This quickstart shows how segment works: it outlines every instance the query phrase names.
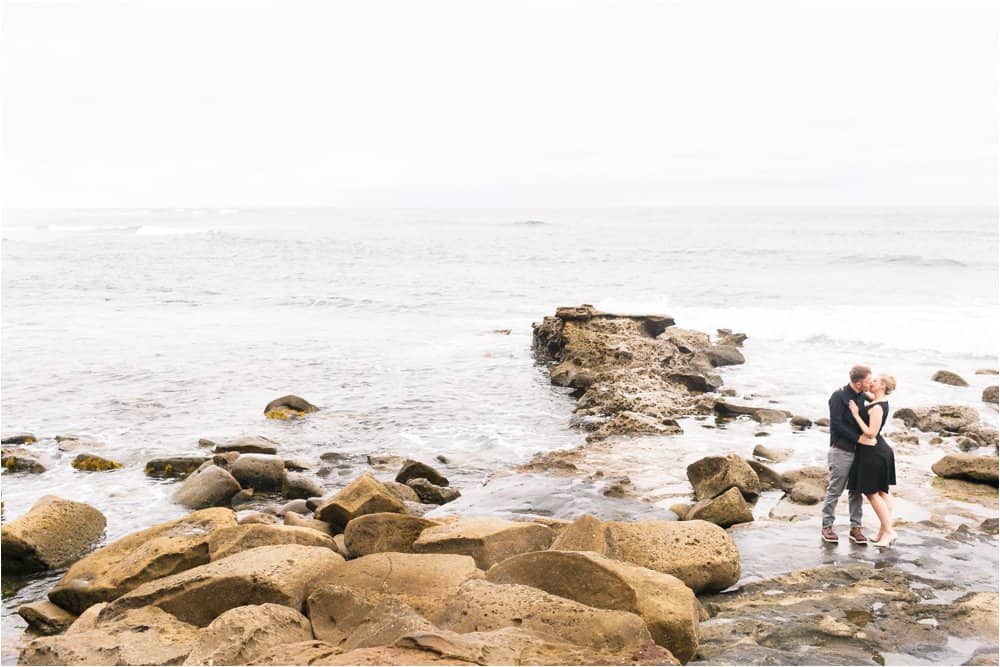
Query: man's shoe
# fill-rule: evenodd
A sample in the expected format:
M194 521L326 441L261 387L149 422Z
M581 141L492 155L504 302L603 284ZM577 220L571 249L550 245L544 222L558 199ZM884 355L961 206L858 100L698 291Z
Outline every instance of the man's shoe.
M837 535L834 531L832 527L823 527L821 532L821 536L824 541L830 543L836 544L840 541Z
M855 544L867 546L869 542L868 538L864 534L861 528L851 528L849 535L849 539Z

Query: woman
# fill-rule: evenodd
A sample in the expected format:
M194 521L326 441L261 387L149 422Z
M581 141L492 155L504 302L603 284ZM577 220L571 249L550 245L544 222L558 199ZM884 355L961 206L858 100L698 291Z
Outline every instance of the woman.
M849 403L850 410L862 431L848 483L848 488L865 495L878 516L881 524L874 546L891 548L897 536L892 527L892 501L888 487L896 483L893 450L881 435L881 431L888 417L889 407L886 396L894 391L896 384L895 377L884 375L872 382L870 400L864 407L864 416L854 402Z

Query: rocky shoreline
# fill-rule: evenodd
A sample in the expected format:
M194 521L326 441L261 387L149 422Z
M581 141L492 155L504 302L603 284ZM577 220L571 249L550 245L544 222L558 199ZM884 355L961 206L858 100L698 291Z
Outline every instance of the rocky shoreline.
M481 488L454 488L446 460L429 463L399 458L373 459L343 487L327 495L308 464L280 456L280 443L259 436L200 443L203 453L149 460L145 474L174 484L173 500L192 512L100 546L107 518L86 504L49 496L3 527L3 572L64 572L44 596L18 610L31 629L20 650L20 664L898 664L905 656L926 655L930 661L997 665L997 433L968 405L896 409L891 438L905 457L907 443L937 439L943 455L925 467L947 510L920 521L900 520L901 545L890 553L844 545L826 550L813 535L827 472L820 466L780 469L787 452L763 445L693 457L683 468L686 498L667 509L654 506L628 475L593 469L593 456L613 457L625 446L683 434L685 420L705 425L750 422L759 428L824 429L823 422L740 397L724 385L722 367L742 364L744 335L720 329L716 336L677 327L671 317L608 314L586 305L561 309L534 326L534 351L555 385L569 388L576 405L572 426L588 434L579 448L537 455L514 474L486 480ZM567 479L570 497L588 483L610 508L646 506L650 518L622 520L574 511L571 499L558 506L557 479ZM39 439L29 433L4 437L4 471L38 475L49 463L33 449ZM119 464L94 453L100 445L69 436L58 443L79 452L73 466L99 475ZM304 420L320 408L296 396L283 396L265 407L267 419ZM767 559L777 546L800 567L772 570ZM992 571L956 573L963 561L991 565ZM352 467L331 453L325 464ZM933 381L958 382L946 373Z

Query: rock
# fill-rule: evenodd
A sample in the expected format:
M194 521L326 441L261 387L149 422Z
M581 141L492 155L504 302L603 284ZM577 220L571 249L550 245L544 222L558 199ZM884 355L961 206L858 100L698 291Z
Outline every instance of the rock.
M255 492L251 487L247 489L243 489L234 494L230 501L230 506L234 508L252 502Z
M535 587L553 595L569 599L591 607L631 612L642 618L655 642L671 651L683 664L692 658L698 645L698 615L696 599L692 591L679 579L659 572L614 560L589 552L553 551L538 551L512 557L492 567L486 575L489 582L501 584L518 584Z
M212 464L216 465L228 471L229 471L234 463L242 455L238 452L222 452L213 454L211 460ZM208 463L204 463L201 467L207 467Z
M283 489L288 474L296 475L296 473L286 473L283 459L274 455L256 454L241 454L231 466L230 473L242 486L252 487L256 490L270 490L279 491Z
M339 648L326 642L312 641L285 645L276 647L254 663L260 665L346 665L357 666L380 665L468 665L477 664L452 657L442 657L440 653L436 653L429 650L384 646L357 649L341 654Z
M311 514L315 510L310 510L307 499L300 498L290 501L278 508L276 513L280 516L284 516L291 513L295 514L306 515Z
M323 491L319 483L309 475L297 472L287 472L283 489L283 495L288 498L293 499L306 499L310 497L321 496Z
M110 603L100 614L99 619L111 619L131 609L149 606L159 607L184 622L203 627L227 610L251 604L276 603L300 610L308 594L318 582L329 580L344 564L343 558L329 548L290 544L277 546L264 546L240 552L222 559L144 584Z
M310 466L301 460L295 459L284 459L284 466L287 471L296 472L304 472L309 470Z
M76 620L77 616L46 600L40 600L19 606L17 612L25 621L30 629L39 635L50 635L61 634Z
M808 429L812 427L813 423L809 418L802 416L795 416L793 415L790 421L792 427L796 430L804 430Z
M318 408L304 399L295 395L288 395L275 399L268 403L264 410L265 417L272 419L279 419L284 420L298 418L310 413L318 411Z
M964 387L969 385L965 380L955 373L945 370L939 370L933 375L932 380L936 382L953 386L959 386Z
M0 458L4 472L11 473L27 473L38 474L44 472L52 465L47 459L39 454L28 450L22 447L3 448Z
M425 528L413 543L413 550L417 553L448 553L469 555L474 559L477 567L485 570L496 563L517 554L548 549L554 538L553 530L539 524L509 521L492 517L462 517L457 520Z
M976 375L996 375L1000 374L1000 372L996 369L977 369L975 372Z
M989 666L998 664L998 652L1000 652L1000 647L995 645L993 646L978 648L968 660L962 663L963 666Z
M342 531L349 521L359 516L380 512L408 513L402 502L392 494L369 473L360 476L322 505L316 509L316 518L329 523L338 531Z
M684 520L686 516L688 511L694 506L690 503L676 503L671 505L668 509L672 512L678 516L678 520Z
M736 346L724 345L713 345L704 351L713 367L744 364L746 359Z
M416 492L409 486L393 481L382 482L386 489L400 500L404 502L420 503L420 499Z
M761 486L761 491L777 488L781 488L781 484L782 476L770 467L754 459L747 459L747 462L757 475Z
M998 385L993 385L984 389L982 393L982 401L989 403L998 404Z
M916 428L925 432L932 432L945 431L954 433L960 431L964 428L978 424L979 420L978 412L975 408L964 406L951 406L943 405L926 408L903 408L894 412L892 417L903 421L908 428Z
M961 436L956 438L955 439L955 444L962 452L968 452L979 448L981 444L972 438L965 436Z
M792 502L800 504L811 505L819 503L825 498L827 483L825 480L805 477L795 482L788 492L788 497Z
M761 490L758 476L745 460L735 454L729 454L725 456L712 456L703 458L687 466L687 476L694 489L695 495L698 500L714 498L734 486L738 488L747 500L756 499Z
M403 457L392 455L367 455L366 459L368 464L374 468L385 469L395 468L397 469L402 466L407 459Z
M753 450L753 456L775 462L780 462L785 460L790 457L793 452L792 450L783 448L781 449L769 448L761 444L757 444Z
M439 454L435 456L435 460L445 465L450 464L450 459L444 455Z
M218 453L235 452L245 454L256 454L273 455L277 454L277 443L271 439L258 435L253 436L243 436L214 445L214 451Z
M977 423L964 426L959 431L960 434L977 442L980 447L996 446L1000 446L1000 435L997 429L985 426Z
M461 495L458 489L447 487L438 486L423 478L416 478L408 481L407 484L417 495L422 503L429 504L442 505L457 499Z
M819 427L824 427L828 428L830 426L830 422L829 418L823 417L824 418L819 418L813 421L814 424Z
M983 532L989 535L997 535L1000 522L997 518L984 519L979 526L979 529Z
M711 408L718 414L723 417L729 417L748 416L761 423L779 423L791 417L791 413L785 411L753 406L741 405L719 400L716 400Z
M315 638L331 644L346 652L359 648L388 645L413 632L435 631L435 627L406 603L390 598L386 599L377 594L371 594L343 586L326 584L309 594L307 606Z
M90 471L88 472L114 470L123 467L120 463L91 454L81 453L75 457L71 464L73 468L82 471Z
M438 525L438 522L418 517L389 512L368 514L355 518L348 523L344 531L345 547L349 556L353 558L380 552L414 553L413 543L420 535L423 530Z
M173 496L173 501L193 509L215 506L222 506L229 505L233 497L241 488L239 483L230 473L216 465L210 465L196 471L185 478Z
M740 575L740 555L730 535L719 526L703 521L662 521L606 522L585 514L562 530L552 545L552 550L593 551L613 559L620 560L677 577L697 593L722 590L737 583Z
M721 345L730 345L738 347L742 347L743 342L747 339L747 335L744 333L734 333L731 329L725 328L717 329L717 342Z
M323 579L324 584L342 586L369 596L374 596L380 599L393 599L407 604L424 617L430 619L435 618L448 600L456 593L460 585L470 579L481 578L485 575L476 567L473 559L467 556L447 554L415 554L384 552L367 555L348 561Z
M445 487L449 485L448 479L441 474L429 465L409 459L407 459L403 464L396 476L395 481L402 484L406 484L411 479L423 478L436 485Z
M827 468L819 466L809 466L786 472L781 476L781 488L789 493L795 485L799 482L806 479L818 480L825 489L828 482L829 474Z
M19 665L180 665L189 654L198 636L198 628L180 621L168 613L154 607L129 610L118 617L99 621L97 627L51 637L44 637L30 642L22 651L18 659Z
M188 476L196 470L204 463L210 459L200 456L191 456L187 457L180 456L176 457L172 457L152 459L146 463L144 470L146 475L153 477L164 477L168 478Z
M15 434L4 436L0 440L0 444L5 445L20 445L33 443L37 442L37 438L34 434L28 433L21 433Z
M964 454L948 454L934 464L931 469L936 475L947 478L956 478L990 484L994 486L998 486L998 456L979 456Z
M247 665L277 646L312 640L313 634L309 619L298 611L285 606L269 603L260 605L251 605L233 608L223 613L210 623L199 635L184 665Z
M281 525L249 524L214 531L209 539L209 559L214 562L234 554L259 547L294 544L313 547L321 547L336 550L332 537L321 533L311 528Z
M67 500L48 494L37 501L24 516L2 525L2 566L5 573L35 572L64 566L72 562L101 537L106 525L105 517L100 511L84 503Z
M49 593L49 599L59 606L75 613L80 613L95 604L117 598L143 583L171 575L208 562L209 558L208 537L216 530L236 525L236 515L229 509L216 508L198 511L181 518L124 537L88 555L73 565L63 576Z
M774 424L784 422L788 417L784 411L774 409L762 408L756 410L752 413L751 418L761 424Z
M284 514L284 524L290 526L308 528L332 537L332 527L326 522L311 518L293 512Z
M245 525L260 524L269 525L277 525L282 521L275 515L254 510L245 510L238 513L238 525ZM285 516L286 520L290 516L298 516L293 513Z
M738 488L734 486L725 492L714 498L701 500L692 507L686 515L686 519L693 520L705 520L725 528L735 524L750 522L754 520L752 511L744 499Z

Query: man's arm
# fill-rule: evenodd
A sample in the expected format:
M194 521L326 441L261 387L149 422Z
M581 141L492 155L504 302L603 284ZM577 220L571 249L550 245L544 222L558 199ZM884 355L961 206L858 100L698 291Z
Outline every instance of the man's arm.
M846 402L841 392L837 391L832 395L829 402L830 416L830 428L834 435L846 442L855 443L859 440L861 434L854 423L853 416L849 412Z

